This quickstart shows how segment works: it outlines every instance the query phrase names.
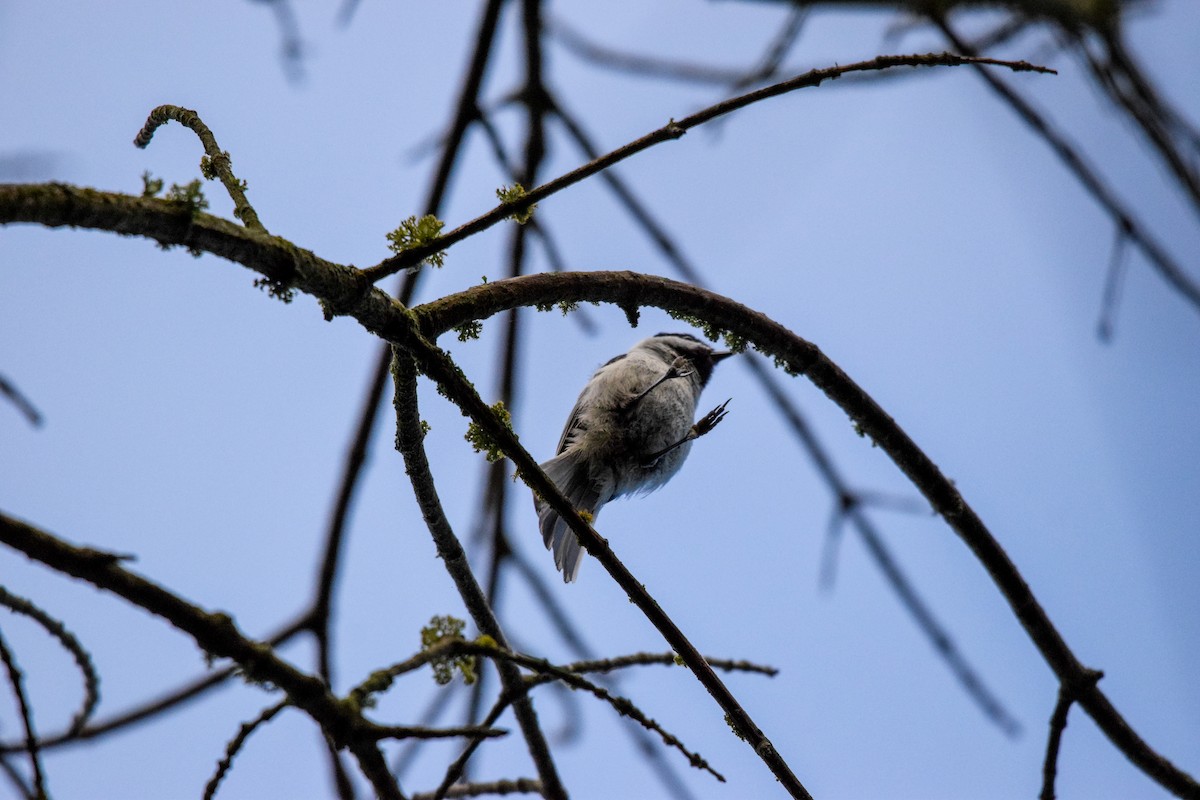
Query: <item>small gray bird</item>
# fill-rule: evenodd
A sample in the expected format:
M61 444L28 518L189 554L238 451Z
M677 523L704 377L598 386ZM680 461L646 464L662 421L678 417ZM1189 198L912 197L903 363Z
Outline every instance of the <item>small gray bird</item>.
M697 401L717 362L733 354L728 351L716 351L688 333L661 333L637 343L631 350L610 360L596 371L578 398L560 438L556 457L540 465L574 507L595 517L603 505L615 498L629 493L648 493L664 485L679 469L689 453L692 441L710 431L725 416L728 399L693 426ZM584 554L575 535L555 511L539 497L534 500L545 545L554 552L555 562L567 583L576 579Z

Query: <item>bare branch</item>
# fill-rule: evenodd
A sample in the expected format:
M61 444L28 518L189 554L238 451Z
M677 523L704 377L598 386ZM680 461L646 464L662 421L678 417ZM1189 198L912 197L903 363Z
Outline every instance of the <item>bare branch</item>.
M436 491L422 442L424 437L417 405L416 374L413 361L407 352L396 350L393 359L393 375L396 387L397 447L403 456L414 491L439 555L445 565L478 629L493 639L501 649L508 650L507 640L471 570L461 545L446 518ZM532 703L521 691L521 677L515 665L505 659L496 663L505 688L515 694L521 694L514 702L514 711L547 796L553 800L566 796Z
M1046 142L1092 197L1127 235L1168 283L1200 312L1200 286L1145 228L1102 179L1097 171L1064 135L1051 126L1047 119L1005 82L989 71L980 69L979 73L988 86L1013 109L1032 131ZM971 45L964 41L944 18L935 17L934 21L954 47L966 54L972 53Z
M24 748L29 758L32 774L32 784L31 788L34 798L47 798L46 779L42 762L39 744L33 720L32 710L23 683L23 674L16 662L15 657L8 646L2 634L0 634L0 663L3 663L19 712L24 732Z
M164 619L176 629L192 637L204 651L214 656L235 660L249 680L271 684L283 690L293 705L302 709L320 725L325 734L354 753L364 773L383 800L403 800L403 796L387 771L380 753L372 740L360 734L363 721L335 698L318 678L303 673L278 657L272 649L243 635L228 615L206 612L154 583L125 569L114 559L97 557L94 551L75 547L12 517L0 513L0 541L61 573L75 577L121 597L130 603Z
M79 668L84 683L84 696L81 706L72 719L67 732L68 737L77 735L93 714L99 702L99 677L90 655L80 642L66 627L62 622L56 619L27 599L12 594L0 584L0 605L4 606L16 613L22 614L34 620L53 637L69 652ZM39 744L44 747L44 741Z
M876 528L860 509L854 507L848 515L855 529L887 582L964 689L985 714L1011 736L1020 730L1020 725L991 691L958 648L953 637L918 593L911 579L904 573ZM796 405L782 389L771 370L757 358L741 359L760 384L794 434L838 503L851 494L849 483L835 464L828 447L821 442ZM665 229L651 214L615 170L608 170L601 175L619 201L655 244L665 259L675 267L686 281L702 288L706 285L697 268L689 261ZM578 120L555 100L554 111L586 156L596 158L596 148Z
M40 427L43 423L43 418L41 414L29 399L10 381L4 376L0 374L0 394L3 394L34 427Z
M959 66L965 64L998 66L1020 72L1054 73L1051 69L1021 61L1008 61L979 57L968 57L944 53L938 54L880 56L866 61L809 71L791 79L720 102L677 121L672 120L666 125L595 160L529 191L520 200L502 203L491 211L443 235L426 245L407 250L363 271L368 281L373 283L389 275L418 265L431 255L445 250L454 244L508 218L515 212L524 211L542 200L611 166L655 145L682 137L688 130L755 103L803 88L811 88L849 73L905 67Z
M1050 720L1046 752L1043 767L1043 786L1039 796L1040 800L1055 800L1055 783L1057 772L1057 764L1062 736L1067 726L1068 713L1071 705L1075 700L1078 688L1065 683L1061 685L1055 707ZM1085 677L1089 685L1094 686L1103 676L1102 672L1091 670Z
M289 705L289 701L285 699L265 709L252 720L241 725L238 732L232 740L227 744L224 756L219 761L215 772L206 785L203 796L203 800L211 800L215 795L221 782L230 769L233 760L255 730L268 722Z
M486 795L504 795L518 793L541 794L543 790L540 781L522 778L521 779L459 784L449 787L445 792L425 793L414 794L412 800L438 800L438 798L459 798L476 797Z
M157 128L173 119L192 130L199 137L207 156L201 162L201 170L206 178L219 177L234 203L234 216L243 221L246 227L265 233L267 232L245 195L246 184L233 174L229 153L220 149L212 132L195 111L171 105L163 105L154 109L133 141L136 146L143 149L148 146Z
M423 319L422 328L431 334L470 319L482 319L516 304L529 305L566 300L612 302L624 308L649 305L693 315L752 344L790 374L805 375L853 419L858 430L875 442L918 488L981 562L1051 669L1063 682L1084 687L1077 698L1114 745L1153 779L1182 797L1200 797L1200 783L1152 749L1130 726L1096 685L1087 686L1088 671L1071 651L1002 547L954 486L884 410L816 347L768 318L726 298L683 284L657 277L611 272L537 275L486 284L414 309ZM601 562L628 592L618 569L610 568L615 559L605 542L565 503L552 505L569 524L587 550ZM530 468L514 443L504 442L504 451L517 463L522 475L548 502L559 500ZM472 412L478 421L487 411Z

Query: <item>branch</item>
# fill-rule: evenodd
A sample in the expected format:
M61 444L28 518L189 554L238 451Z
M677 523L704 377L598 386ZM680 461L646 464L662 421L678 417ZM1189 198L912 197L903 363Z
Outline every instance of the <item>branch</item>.
M27 616L36 622L68 651L77 664L83 680L84 696L80 707L73 717L68 729L67 735L72 736L77 735L92 716L99 702L99 677L90 655L80 642L66 627L62 622L56 619L27 599L12 594L0 585L0 604L17 613ZM45 747L44 739L39 741L39 747Z
M849 73L882 70L904 66L912 67L957 66L967 64L1000 66L1016 71L1055 73L1050 69L1020 61L1008 61L979 57L968 57L944 53L936 54L879 56L866 61L809 71L791 79L720 102L677 121L672 119L667 125L559 177L528 191L521 199L505 203L425 245L407 250L363 271L371 284L389 275L418 265L432 255L445 250L454 244L494 225L554 194L644 150L663 142L680 138L690 129L755 103L800 89L814 87Z
M991 89L1009 105L1034 133L1041 137L1085 189L1147 258L1164 279L1198 310L1200 310L1200 286L1146 230L1143 226L1121 202L1113 190L1103 181L1098 172L1066 137L1051 126L1049 122L1013 89L989 71L979 70L981 76ZM945 18L934 16L933 21L956 49L969 54L973 49L949 25Z
M729 717L730 724L764 762L788 792L795 798L811 797L783 758L692 644L641 584L616 557L607 544L581 517L518 441L512 432L483 401L458 368L443 351L430 344L419 332L415 332L405 341L396 343L404 348L424 374L438 383L444 394L469 415L514 463L527 484L550 504L569 524L587 551L597 559L684 661ZM412 433L405 433L405 421L413 425L412 431L420 431L419 420L415 413L415 387L407 387L401 393L398 380L398 397L414 407L404 410L397 439ZM536 275L500 281L507 286L517 281L535 280L546 276ZM404 382L416 379L398 357L397 362L409 375ZM441 513L435 495L430 508ZM419 495L423 490L419 481L413 481ZM415 320L417 316L409 310L405 319Z
M265 709L251 721L241 725L238 732L232 740L227 744L224 756L220 760L214 773L206 785L202 800L210 800L214 797L221 782L232 765L233 760L248 740L251 734L262 725L268 722L288 706L289 702L285 699Z
M476 797L484 795L504 795L516 793L542 794L543 790L540 782L532 779L520 778L522 779L458 784L451 787L443 793L420 793L414 794L412 800L434 800L439 797L452 798L461 798Z
M860 509L854 508L849 515L867 550L902 603L968 694L985 713L1011 736L1020 729L1019 724L989 689L958 648L953 637L939 621L895 560L877 529ZM817 471L838 501L850 494L850 486L836 466L831 455L815 434L794 403L783 391L770 369L757 358L742 359L772 400L808 455ZM665 258L676 268L685 281L704 289L704 282L699 272L685 256L664 228L648 211L614 169L601 176L628 212L651 239ZM554 111L587 158L596 158L596 149L586 132L575 117L555 100Z
M396 444L403 457L417 499L437 550L480 632L491 637L501 649L509 650L506 638L471 570L461 545L446 518L436 491L423 445L424 435L417 405L415 364L408 353L397 350L393 358L397 428ZM548 798L567 798L531 701L521 690L521 676L515 665L507 660L499 660L497 666L504 688L515 695L514 711Z
M206 612L156 584L125 569L111 556L84 548L75 547L12 517L0 513L0 542L62 573L93 584L165 620L174 628L191 636L205 653L235 661L249 680L273 685L284 691L292 704L306 712L335 743L352 751L380 797L386 800L404 800L388 770L373 740L362 733L365 723L361 716L352 713L330 693L321 680L298 670L278 657L272 649L243 635L228 615Z
M0 662L4 665L19 712L24 733L24 747L30 761L32 776L32 796L38 798L47 798L46 782L37 735L33 721L32 712L23 683L23 674L17 664L15 658L2 635L0 635Z
M233 174L229 153L220 149L212 132L195 111L171 105L162 105L152 111L143 127L134 139L135 146L142 149L148 146L157 128L169 121L174 120L189 128L199 137L207 156L201 161L201 173L208 179L218 177L235 203L234 216L243 221L247 227L263 233L267 232L245 195L246 184Z
M198 697L210 689L217 687L234 675L236 670L233 666L209 672L185 685L166 693L155 700L148 701L130 709L99 720L76 731L69 730L61 734L43 738L40 743L44 750L99 737L149 719L187 701ZM301 622L294 622L270 637L263 640L269 647L276 648L292 638L304 628ZM19 748L14 744L0 743L0 755L11 752Z
M765 316L726 298L675 281L628 272L542 274L498 281L410 310L375 288L364 285L360 272L319 258L275 237L264 237L199 212L187 224L167 202L53 184L0 186L0 222L35 221L48 226L74 225L142 235L169 244L184 243L239 261L269 277L286 273L300 290L320 298L327 314L352 314L366 329L407 350L417 361L421 371L441 384L450 398L492 437L517 466L526 482L564 518L592 556L599 560L681 656L788 790L797 796L808 796L782 759L697 652L595 532L580 517L442 351L432 345L425 336L517 306L572 301L611 302L633 315L639 306L655 306L687 314L742 337L791 374L805 375L854 420L859 430L878 444L930 501L982 563L1051 668L1061 679L1078 685L1086 670L1066 645L1010 559L950 481L877 404L816 347ZM1154 780L1179 796L1200 798L1200 783L1153 750L1128 724L1095 685L1082 692L1078 700L1119 750ZM131 217L120 213L124 208L138 212Z
M1049 723L1050 728L1043 768L1043 786L1039 796L1040 800L1055 800L1055 783L1057 772L1057 765L1062 735L1067 725L1068 713L1071 705L1076 699L1078 687L1073 687L1064 683L1060 687L1056 704ZM1089 686L1094 686L1104 675L1098 671L1088 671L1086 677Z
M1009 604L1015 616L1060 681L1080 687L1078 700L1117 748L1150 777L1178 796L1200 798L1200 784L1151 748L1126 722L1099 688L1087 680L1092 671L1085 668L1064 641L1008 555L952 483L881 407L816 347L765 316L727 298L675 281L628 272L600 272L537 275L491 283L415 308L426 334L434 335L468 320L480 320L516 305L590 301L614 303L628 312L640 306L653 306L696 317L753 345L791 375L804 375L850 416L858 430L882 448L973 552ZM615 559L605 542L564 503L561 509L552 503L589 551L608 568ZM551 500L527 465L514 457L523 477L544 497ZM506 442L501 442L505 453L513 457ZM472 413L477 422L484 415Z
M44 421L42 415L29 399L11 382L4 376L0 374L0 394L4 395L16 407L32 426L40 427Z

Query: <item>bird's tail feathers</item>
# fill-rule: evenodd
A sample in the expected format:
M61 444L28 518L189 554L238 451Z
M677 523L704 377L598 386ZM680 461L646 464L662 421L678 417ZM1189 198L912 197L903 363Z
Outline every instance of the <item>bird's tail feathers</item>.
M569 450L540 465L575 509L589 513L594 518L602 504L578 451ZM578 540L567 524L549 505L539 498L534 499L545 546L553 551L556 565L562 573L565 583L574 581L582 564L584 553Z

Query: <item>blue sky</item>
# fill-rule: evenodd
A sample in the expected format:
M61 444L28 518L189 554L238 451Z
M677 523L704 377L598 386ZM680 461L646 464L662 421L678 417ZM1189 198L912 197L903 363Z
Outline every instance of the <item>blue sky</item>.
M1133 254L1111 344L1094 334L1113 235L1110 221L968 69L945 69L859 87L837 83L775 99L640 155L617 168L677 238L712 288L771 316L814 343L873 395L955 482L1005 547L1082 661L1105 671L1104 690L1152 746L1194 774L1200 765L1195 664L1200 655L1197 522L1200 518L1200 316ZM138 555L135 569L261 636L289 619L307 600L344 453L377 347L351 320L325 321L311 297L284 306L251 287L253 275L235 265L110 235L22 226L0 229L0 371L30 395L47 419L37 430L0 404L0 507L75 542ZM980 674L1025 728L1013 741L985 722L897 604L852 533L841 544L836 587L823 592L817 579L832 500L747 369L728 361L714 375L703 406L732 397L729 419L695 447L682 472L658 494L606 506L599 530L704 653L771 663L779 677L735 676L728 683L817 798L1034 797L1056 684L983 571L943 522L924 514L871 511L897 557ZM448 120L478 9L473 5L363 3L348 28L335 25L335 6L301 8L305 79L288 82L270 12L250 2L188 8L145 2L63 9L23 1L0 6L0 156L38 155L35 179L140 193L142 171L182 184L198 176L199 143L179 125L163 127L145 152L130 143L151 108L166 102L196 109L216 134L268 229L331 260L367 266L387 255L385 233L421 207L432 162L413 153ZM463 612L415 509L386 421L373 445L338 595L338 690L413 652L430 615ZM47 756L51 789L60 797L164 797L197 795L238 724L272 701L257 689L234 685L166 721ZM203 654L157 620L0 550L0 581L66 621L92 651L104 679L102 712L115 712L204 671ZM1194 276L1200 226L1124 122L1101 105L1076 60L1054 57L1060 76L1005 76L1075 137ZM636 331L616 308L586 309L599 335L557 314L527 313L515 427L533 454L549 457L577 392L597 364L675 322L647 309ZM768 4L659 2L553 9L593 38L632 50L735 66L753 63L784 17ZM749 749L730 739L720 711L683 670L651 669L625 677L621 689L729 777L725 785L677 764L697 798L776 797L773 779ZM554 86L609 149L722 98L726 90L605 75L555 46L548 60ZM537 214L556 233L571 269L629 269L676 277L596 180L544 201ZM547 692L538 704L552 737L572 706L584 709L584 739L556 751L572 797L657 796L661 790L608 709ZM571 587L558 584L522 491L508 525L599 653L666 649L594 562ZM222 790L221 798L328 796L315 728L288 712L253 739ZM1128 35L1169 97L1196 114L1200 12L1177 0L1130 19ZM1076 708L1065 738L1058 789L1061 798L1166 796L1127 762ZM462 439L466 421L431 390L421 393L431 461L453 524L469 539L484 464ZM790 62L804 68L941 48L929 34L884 42L891 16L815 14ZM883 453L855 435L847 417L803 380L786 385L859 489L916 497ZM0 619L27 672L42 731L62 729L79 692L68 658L22 620ZM449 250L445 268L426 277L421 301L502 275L509 229L501 226ZM490 208L504 177L475 136L443 216L453 225ZM498 611L515 643L540 655L568 659L530 593L514 580ZM444 342L489 400L495 393L499 320L475 343ZM378 719L412 721L435 689L423 674L403 681L378 708ZM476 773L485 779L533 774L517 740L485 747ZM486 96L499 99L519 80L519 48L510 16ZM408 791L432 787L453 747L431 748L404 783ZM556 128L545 176L570 170L582 158ZM520 112L501 109L496 123L518 150ZM0 705L0 736L16 735L9 700ZM212 212L229 216L231 203L209 183ZM311 649L301 644L285 654L307 668ZM1045 59L1039 39L1018 52Z

